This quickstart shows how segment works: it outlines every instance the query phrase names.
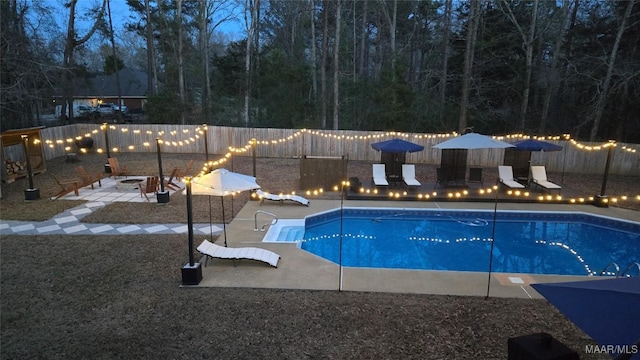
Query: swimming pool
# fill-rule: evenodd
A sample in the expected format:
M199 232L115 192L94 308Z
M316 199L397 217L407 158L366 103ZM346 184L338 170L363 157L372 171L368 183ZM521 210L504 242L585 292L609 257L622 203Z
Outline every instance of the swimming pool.
M345 266L380 268L471 271L483 272L488 271L494 212L490 211L473 211L406 209L344 208L342 217L339 209L309 216L305 219L304 240L299 241L299 248ZM611 262L618 264L621 271L635 262L640 262L640 223L609 218L583 213L566 213L498 211L496 219L492 272L575 275L597 275ZM629 270L630 275L638 275L637 266Z

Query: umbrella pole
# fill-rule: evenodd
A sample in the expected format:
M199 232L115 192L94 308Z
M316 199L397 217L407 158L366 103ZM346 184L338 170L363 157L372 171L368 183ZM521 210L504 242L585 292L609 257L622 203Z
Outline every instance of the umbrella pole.
M487 291L485 299L489 298L491 279L492 267L493 259L493 255L495 239L495 234L497 215L498 198L498 194L500 189L500 185L498 185L495 196L494 205L494 212L492 228L492 232L490 250L489 267L488 272Z
M227 243L226 226L225 216L224 205L224 196L221 196L222 212L223 227L224 241L224 246L227 247Z

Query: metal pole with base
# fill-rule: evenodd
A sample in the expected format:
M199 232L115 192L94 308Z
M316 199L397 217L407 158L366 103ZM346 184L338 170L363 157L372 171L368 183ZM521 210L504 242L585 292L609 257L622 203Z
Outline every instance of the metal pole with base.
M157 203L160 204L168 203L170 201L169 190L165 191L164 182L164 177L163 173L162 164L160 144L161 139L157 138L156 137L157 153L159 171L160 191L157 192Z
M24 191L25 195L25 200L36 200L40 199L40 190L34 187L33 176L29 153L28 148L28 135L21 135L23 142L23 147L26 159L26 165L29 184L29 188Z
M191 176L185 178L187 197L187 204L188 240L189 262L181 268L182 281L182 285L198 285L202 279L202 268L201 263L197 263L194 261L193 246L193 226L192 203Z
M594 197L593 205L599 207L608 208L608 198L605 194L609 172L613 149L616 145L615 144L615 140L609 140L607 157L605 167L602 185L600 194L595 196Z
M488 299L490 294L491 276L492 274L493 256L495 240L495 234L497 218L498 199L498 195L500 190L500 185L499 184L493 187L496 192L494 200L493 225L492 223L492 233L491 237L489 265L488 269L487 290L485 299Z
M111 173L111 169L108 160L110 157L110 149L109 138L108 134L109 126L107 122L103 123L102 127L104 131L105 139L105 144L107 159L107 163L105 163L104 167L105 173Z

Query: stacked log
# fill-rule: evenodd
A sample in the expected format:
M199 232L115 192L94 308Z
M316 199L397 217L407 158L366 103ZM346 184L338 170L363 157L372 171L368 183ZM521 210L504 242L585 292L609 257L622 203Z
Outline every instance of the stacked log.
M6 160L5 161L5 167L7 175L11 176L14 175L24 174L26 170L26 161L13 161L9 159L8 159Z

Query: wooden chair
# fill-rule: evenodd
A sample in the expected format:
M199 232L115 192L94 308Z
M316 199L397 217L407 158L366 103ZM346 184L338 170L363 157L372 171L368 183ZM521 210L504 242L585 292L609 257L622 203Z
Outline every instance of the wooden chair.
M181 190L181 187L177 184L173 182L175 178L177 181L178 176L177 175L180 171L180 169L176 168L174 168L171 173L169 179L164 181L164 186L172 190L177 191Z
M141 195L142 198L143 194L147 201L149 201L149 199L147 195L149 193L155 193L157 194L159 182L159 178L156 176L152 176L154 177L148 177L146 178L146 182L144 186L140 185L142 186L139 187Z
M176 174L176 179L179 181L184 177L189 175L194 162L194 160L190 160L184 170L178 169L178 171Z
M128 169L126 166L122 167L119 164L117 158L109 158L108 157L109 167L110 165L111 175L109 175L114 177L122 175L126 177L128 174Z
M52 176L61 189L54 197L53 200L55 200L73 191L76 196L79 196L79 190L78 181L74 179L60 179L56 177L53 173Z
M91 189L94 189L94 184L96 181L99 185L100 188L101 186L101 176L98 174L92 175L86 172L86 170L82 167L84 166L78 166L77 165L76 170L82 180L83 180L81 185L78 187L83 187L89 185L91 186Z

